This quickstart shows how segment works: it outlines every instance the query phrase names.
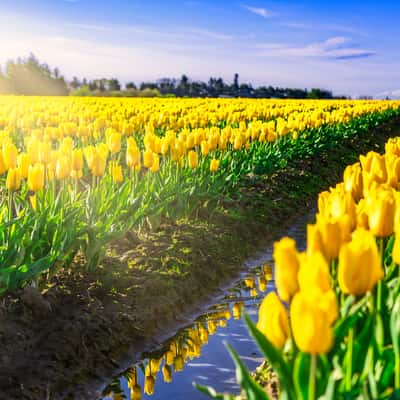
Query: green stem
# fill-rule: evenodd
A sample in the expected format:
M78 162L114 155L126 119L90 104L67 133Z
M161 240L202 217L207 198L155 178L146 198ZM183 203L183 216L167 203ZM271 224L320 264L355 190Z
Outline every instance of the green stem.
M311 358L311 363L309 381L308 400L313 400L315 399L316 387L315 389L316 383L316 375L317 359L317 355L312 353Z
M395 388L396 390L400 390L400 356L398 355L396 355L395 364Z
M12 211L13 195L13 191L9 190L8 193L8 225L9 223L7 234L7 244L9 244L11 235L11 231L12 227L11 223L12 219Z
M348 343L347 360L347 366L346 371L345 384L346 392L350 392L352 387L352 373L353 353L354 332L354 327L351 327L349 331Z

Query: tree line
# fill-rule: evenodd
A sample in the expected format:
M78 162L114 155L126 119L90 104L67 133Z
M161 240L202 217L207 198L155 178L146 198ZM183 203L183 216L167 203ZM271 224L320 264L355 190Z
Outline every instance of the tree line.
M241 97L258 98L333 99L332 91L316 88L311 89L287 88L268 86L253 87L252 83L240 83L238 74L234 75L232 83L227 83L220 77L211 77L207 82L190 80L187 75L182 75L180 79L163 78L153 82L142 82L139 86L130 81L123 86L117 78L83 79L73 77L71 81L67 81L61 74L58 68L51 69L46 63L42 63L32 54L25 58L19 58L15 61L10 59L2 70L0 67L0 94L47 95L107 96L146 96L151 97L155 96L188 97Z

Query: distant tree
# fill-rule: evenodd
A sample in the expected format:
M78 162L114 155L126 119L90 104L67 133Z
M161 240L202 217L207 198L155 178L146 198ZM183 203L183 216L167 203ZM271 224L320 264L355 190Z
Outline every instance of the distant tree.
M76 76L75 75L70 83L70 87L73 89L76 89L80 87L81 86L83 85L81 84ZM84 86L86 86L85 84Z
M29 95L64 95L68 93L66 83L64 79L60 74L58 69L55 69L53 73L47 64L40 64L39 60L31 53L26 59L18 58L17 61L10 60L6 63L6 67L4 79L7 81L7 90L11 93Z
M128 82L127 84L126 82L125 88L128 90L132 89L136 90L137 88L134 82Z
M232 86L232 93L234 96L238 96L239 94L239 75L240 74L236 73L234 75L234 80Z
M121 89L121 85L118 80L119 79L113 78L111 79L109 79L107 83L107 90L110 91L120 91Z
M310 92L308 93L307 97L311 99L333 99L332 92L322 89L316 88L312 88Z

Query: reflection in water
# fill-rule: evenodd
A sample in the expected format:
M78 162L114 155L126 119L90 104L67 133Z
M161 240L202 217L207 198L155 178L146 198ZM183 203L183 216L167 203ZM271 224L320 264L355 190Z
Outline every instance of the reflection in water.
M263 294L267 289L272 278L271 266L266 264L252 270L251 274L229 290L223 302L214 306L204 315L200 317L190 326L179 331L176 336L165 343L161 349L144 355L144 359L116 377L103 393L103 400L140 400L144 395L152 396L156 389L156 382L161 379L165 384L173 381L175 375L184 370L185 366L196 367L215 367L211 364L196 364L191 361L200 358L203 346L207 344L210 336L214 335L219 331L218 335L223 335L223 329L227 327L227 321L232 318L236 320L241 319L242 308L255 308L264 296ZM250 340L242 335L237 334L238 340L243 341ZM219 372L230 372L229 369L219 368ZM197 379L208 379L197 374Z

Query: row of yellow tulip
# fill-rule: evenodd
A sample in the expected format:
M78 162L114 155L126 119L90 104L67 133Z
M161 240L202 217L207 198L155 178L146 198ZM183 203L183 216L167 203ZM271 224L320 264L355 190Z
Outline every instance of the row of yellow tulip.
M199 100L106 99L32 98L10 97L2 96L0 102L0 175L8 171L7 189L18 190L22 179L28 179L28 188L36 192L52 179L64 180L68 178L79 179L89 170L94 177L104 176L109 163L109 172L115 182L119 183L133 170L138 171L143 167L153 172L157 172L163 159L169 159L193 169L199 165L200 158L213 154L207 168L212 172L218 171L220 163L217 154L229 150L239 150L250 147L251 142L272 142L290 132L295 139L304 129L344 122L356 117L393 108L399 108L400 103L371 101L360 102L348 101L309 101Z
M319 195L316 223L307 226L307 251L299 252L293 239L286 237L275 243L274 251L276 292L269 293L262 302L259 312L258 328L265 336L288 360L294 357L296 352L311 354L311 368L315 377L317 365L329 361L329 373L340 370L335 386L335 396L364 393L365 388L379 392L380 396L387 395L399 396L400 390L400 319L393 313L400 300L400 137L387 141L384 156L372 151L360 157L360 161L347 167L344 172L343 182ZM385 351L389 354L393 365L385 372L390 376L382 385L372 389L369 386L371 377L381 376L378 371L385 363L382 358ZM316 390L325 394L327 381L314 383L310 381L308 396L316 396ZM382 329L382 338L361 338L369 321L372 325L371 332ZM345 322L349 324L345 336L338 333ZM285 306L282 301L289 303L290 318ZM335 356L337 363L344 359L342 366L334 365ZM351 307L358 307L354 315ZM355 359L356 347L358 352Z
M191 214L195 207L233 187L243 174L272 172L292 159L317 152L322 142L342 139L346 134L344 128L346 121L354 134L400 114L400 102L382 101L301 101L198 99L91 99L0 96L0 189L3 199L8 199L0 209L0 217L8 222L0 231L0 239L6 246L0 259L14 260L0 279L0 291L20 286L53 265L67 263L78 248L86 255L88 268L94 271L104 255L105 243L130 229L146 225L156 228L164 217L174 219ZM37 231L37 240L49 243L39 251L29 242L28 233L35 226ZM45 225L51 220L57 227L48 230ZM71 221L67 233L64 228L66 219ZM34 264L38 272L27 271ZM26 254L22 260L15 254ZM44 250L51 248L51 256Z

